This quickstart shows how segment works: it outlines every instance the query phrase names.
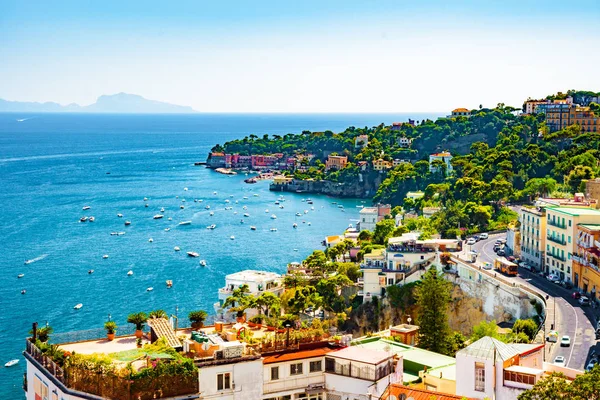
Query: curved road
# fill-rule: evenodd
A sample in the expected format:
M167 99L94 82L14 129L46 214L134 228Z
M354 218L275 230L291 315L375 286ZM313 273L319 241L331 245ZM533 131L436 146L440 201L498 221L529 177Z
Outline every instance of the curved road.
M545 278L519 267L519 275L515 277L502 276L504 279L513 280L524 286L528 286L550 297L547 301L547 317L545 327L545 334L549 332L552 324L554 324L554 329L558 331L560 337L567 334L571 339L571 347L560 347L560 343L552 343L546 342L546 362L553 362L554 358L559 355L564 357L568 367L583 370L592 352L600 353L600 345L596 347L597 343L595 339L594 327L599 319L599 312L591 307L581 307L577 301L571 297L574 289L569 290L551 282ZM493 262L497 256L493 250L494 242L500 238L506 238L506 233L490 235L488 239L479 241L475 245L466 247L478 252L477 264L485 262Z

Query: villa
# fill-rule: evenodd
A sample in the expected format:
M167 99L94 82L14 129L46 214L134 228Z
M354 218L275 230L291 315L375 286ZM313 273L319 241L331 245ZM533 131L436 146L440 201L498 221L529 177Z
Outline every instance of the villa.
M271 292L278 296L282 294L284 290L282 283L282 276L278 274L271 272L252 270L246 270L230 274L225 276L225 286L219 290L218 296L219 300L214 306L216 312L222 315L228 312L228 309L223 309L223 305L226 299L231 296L234 290L245 284L248 285L250 295L256 296L266 292Z

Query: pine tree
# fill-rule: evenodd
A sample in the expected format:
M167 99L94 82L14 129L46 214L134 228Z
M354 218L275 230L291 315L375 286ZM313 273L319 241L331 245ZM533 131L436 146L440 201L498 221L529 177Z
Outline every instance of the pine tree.
M448 322L447 310L451 299L451 283L444 279L435 266L432 266L423 276L421 284L416 288L415 295L419 312L415 322L420 326L419 333L419 347L442 354L452 354L452 339L453 333L450 328Z

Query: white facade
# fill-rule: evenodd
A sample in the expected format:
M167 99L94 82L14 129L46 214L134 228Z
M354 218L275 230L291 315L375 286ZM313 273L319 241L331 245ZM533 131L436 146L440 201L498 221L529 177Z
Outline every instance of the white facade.
M360 135L355 138L355 148L363 148L367 146L369 142L368 137L367 135Z
M520 213L520 225L521 243L520 252L521 258L531 266L538 270L543 268L544 255L546 242L546 217L544 208L532 208L522 207Z
M245 361L240 360L236 361L232 360L221 365L201 366L199 370L200 399L244 400L249 399L260 399L262 394L262 386L258 383L262 378L262 360L260 359Z
M412 139L405 137L400 137L398 140L398 145L401 147L406 148L410 147L412 143Z
M292 400L299 399L308 393L307 398L320 399L324 399L325 383L324 370L325 366L324 355L302 359L287 360L282 362L273 362L265 363L263 367L263 399L273 399L288 396ZM271 358L266 357L265 362Z
M284 289L282 283L283 279L281 275L271 272L252 270L245 270L232 274L230 274L225 277L226 283L225 287L219 289L219 303L221 306L227 298L232 295L232 291L247 283L250 293L255 296L268 291L280 296L283 292Z
M49 374L44 370L38 369L36 365L28 360L27 361L27 390L24 397L28 400L44 399L42 400L75 400L84 399L84 398L69 393L62 385L58 384L55 378L50 378Z
M362 231L367 230L373 232L375 228L375 226L378 221L378 211L377 207L363 207L359 213L360 225L360 230Z
M450 162L452 159L452 155L448 152L444 152L440 153L435 153L430 155L429 158L429 164L430 164L429 168L431 172L436 172L437 168L435 166L431 165L434 161L438 160L441 161L446 164L446 172L448 173L452 172L452 166Z

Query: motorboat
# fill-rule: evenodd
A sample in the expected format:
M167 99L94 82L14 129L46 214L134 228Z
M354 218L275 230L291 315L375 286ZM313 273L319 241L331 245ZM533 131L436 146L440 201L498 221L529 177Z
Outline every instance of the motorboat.
M174 251L180 251L181 250L180 247L176 246L174 247Z
M160 211L162 213L164 213L165 209L163 208L161 208Z
M119 236L121 236L125 235L126 232L117 232L118 237Z
M248 199L248 196L244 196L243 198L244 200Z
M230 203L230 201L231 200L227 199L226 198L225 203Z
M339 203L338 208L343 209L344 207L344 206L340 204Z
M118 216L116 217L122 218L123 216L124 215L120 213L116 215Z
M270 228L271 233L272 232L276 232L277 230L277 228Z
M152 243L153 241L153 239L151 238L149 238L148 242Z
M206 208L205 209L209 210L210 208L210 206L208 205L204 207Z
M202 266L206 266L207 265L206 260L200 260L199 264Z
M153 218L154 219L161 219L165 216L161 214L156 214L158 215L154 215Z
M255 193L256 194L253 194L254 197L258 197L259 195Z
M275 205L279 205L281 203L279 201L275 201L274 203Z
M146 290L149 292L153 290L153 287L148 287Z
M19 360L18 359L15 359L11 360L5 364L5 367L11 367L19 363Z
M311 224L311 222L309 222L306 224L310 226Z
M86 222L88 219L89 218L85 216L81 218L80 217L80 222Z
M150 206L146 203L145 206L147 208Z
M231 198L232 198L235 196L233 195L228 196Z
M294 223L293 226L293 228L297 228L298 227L297 223Z
M80 303L76 305L75 304L74 309L81 309L83 305L84 304Z
M192 221L180 221L178 225L180 226L191 225Z
M312 208L311 206L311 210L315 210L314 205Z
M239 213L236 211L234 211L234 215L237 215Z
M272 219L276 219L278 217L274 214L272 214L270 218Z
M94 222L95 221L95 217L94 216L90 216L92 217L89 217L88 221L90 222Z
M126 221L125 220L124 225L127 226L131 225L131 222L130 221Z
M214 190L213 195L217 195L217 192L215 191Z
M299 211L298 213L297 211L296 216L301 216L302 215Z
M247 210L247 206L243 206L243 210Z
M251 226L250 229L252 230L256 230L256 227L255 226Z
M244 221L243 218L242 220L241 218L240 223L242 223L243 225Z
M165 228L164 230L165 232L169 232L171 228Z
M304 210L304 214L307 214L309 211L308 210Z
M269 210L267 209L266 208L265 213L269 213Z
M297 252L299 250L297 249L293 249L293 251Z
M20 274L18 274L17 277L19 279L24 277L24 274L22 273Z
M199 257L199 254L196 252L187 252L187 255L191 257Z
M213 230L217 227L216 226L215 224L211 224L208 228L212 230Z
M127 273L128 276L132 276L133 275L133 271L131 270L130 269Z
M109 257L109 256L105 254L105 255L102 256L103 259L108 259Z
M21 292L22 295L26 294L26 290L24 288Z
M184 199L182 199L181 202L184 203L187 201Z
M172 280L166 280L166 284L167 288L171 288L173 285L173 284Z
M23 263L26 265L30 264L36 261L34 260L31 259L27 260Z
M94 273L94 271L95 270L92 269L88 270L88 274L90 274L90 275Z
M203 202L203 199L199 199L198 202L201 203Z
M236 237L232 235L231 237L230 235L230 240L234 240L235 238Z
M303 202L307 201L303 198L303 199L300 200Z
M85 206L81 209L85 211L86 210L88 210L92 207L85 205L87 206Z
M282 205L280 205L279 208L282 209L285 207Z
M250 214L248 213L244 213L244 217L250 217Z
M307 203L312 205L313 204L315 203L311 200L308 200Z
M238 204L238 200L237 201L236 199L235 204Z
M148 201L148 199L149 198L145 197L144 196L143 201Z
M182 205L180 205L180 209L184 209L185 207Z
M188 188L186 187L184 187L184 191L188 191Z
M170 217L169 216L168 221L172 221L172 218Z
M198 200L196 199L194 199L194 202L198 202Z
M214 216L214 212L211 211L209 214L210 216Z

